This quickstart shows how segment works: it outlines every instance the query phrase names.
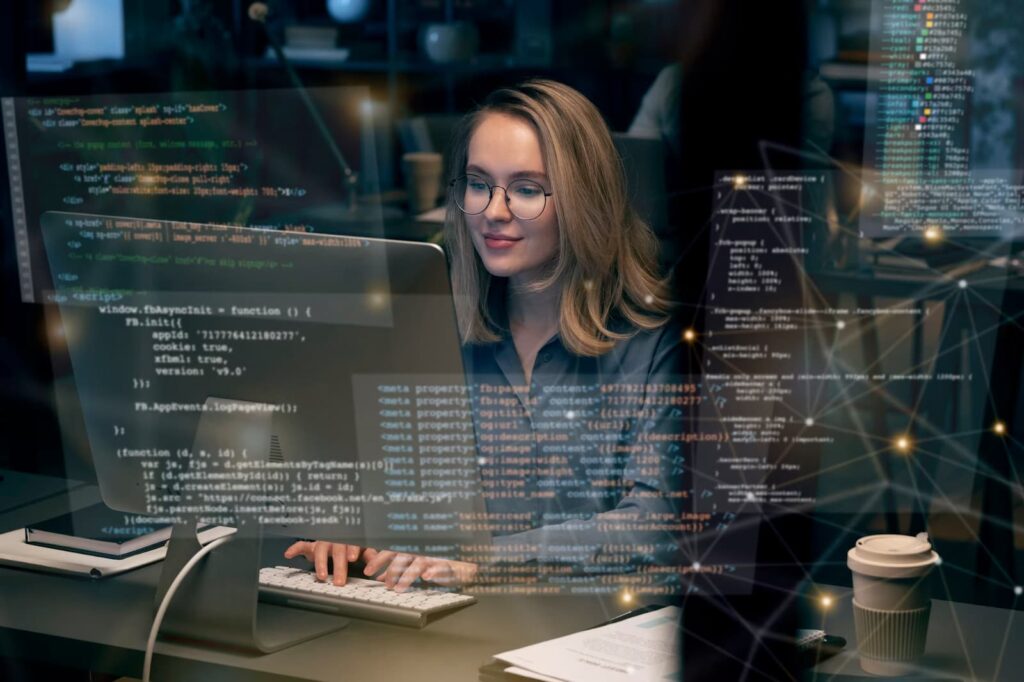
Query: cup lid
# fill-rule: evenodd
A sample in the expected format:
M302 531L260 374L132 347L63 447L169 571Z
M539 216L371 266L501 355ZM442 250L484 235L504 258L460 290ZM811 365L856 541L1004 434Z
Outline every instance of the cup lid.
M939 559L938 554L933 550L926 533L921 533L916 536L887 534L867 536L857 540L855 547L848 551L848 565L850 569L865 575L886 578L911 578L926 575Z

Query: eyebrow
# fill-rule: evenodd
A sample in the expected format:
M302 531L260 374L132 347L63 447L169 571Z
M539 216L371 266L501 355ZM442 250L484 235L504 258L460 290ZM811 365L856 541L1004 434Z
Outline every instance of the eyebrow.
M508 176L510 180L524 178L547 181L548 177L545 173L536 171L517 171L512 173ZM469 164L466 168L466 173L474 173L493 178L494 176L484 169L473 164Z

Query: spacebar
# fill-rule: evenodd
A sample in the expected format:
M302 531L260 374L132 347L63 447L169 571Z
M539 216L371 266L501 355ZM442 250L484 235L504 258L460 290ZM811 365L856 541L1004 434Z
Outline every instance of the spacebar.
M427 618L425 613L410 609L398 608L386 605L327 597L306 593L260 586L260 599L267 602L293 607L388 623L420 628L426 626Z

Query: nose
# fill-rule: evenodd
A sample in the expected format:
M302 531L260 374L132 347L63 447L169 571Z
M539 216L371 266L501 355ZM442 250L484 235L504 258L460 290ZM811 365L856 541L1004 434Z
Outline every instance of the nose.
M492 191L489 203L484 212L485 217L490 221L499 222L505 222L510 221L513 217L508 206L507 194L504 188L496 185ZM501 198L498 197L498 190L501 190L502 194Z

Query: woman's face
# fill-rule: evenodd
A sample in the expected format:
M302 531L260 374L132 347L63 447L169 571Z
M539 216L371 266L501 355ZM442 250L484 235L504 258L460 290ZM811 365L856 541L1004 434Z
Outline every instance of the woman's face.
M525 284L543 277L549 265L558 255L558 226L554 208L554 196L547 197L543 212L533 220L523 220L510 213L504 190L496 187L489 205L482 213L464 216L475 247L487 271L493 276L510 278L513 284ZM539 139L531 124L519 118L499 113L485 114L469 140L466 173L479 176L492 186L506 187L515 180L522 178L533 180L543 187L545 192L552 192L552 187L546 173Z

